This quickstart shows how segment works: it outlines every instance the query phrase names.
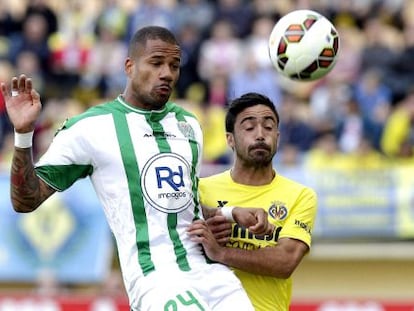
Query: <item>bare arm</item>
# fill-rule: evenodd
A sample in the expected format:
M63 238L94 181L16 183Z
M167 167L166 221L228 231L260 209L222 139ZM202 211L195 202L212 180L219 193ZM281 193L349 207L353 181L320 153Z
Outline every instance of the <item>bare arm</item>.
M39 179L34 170L32 155L32 149L29 145L23 147L15 147L12 161L11 172L10 192L13 208L18 212L29 212L34 210L45 200L56 191ZM32 80L24 75L17 77L13 77L11 81L11 87L1 82L1 91L5 100L7 113L17 135L30 133L34 130L36 121L41 112L41 105L40 96L37 91L33 88Z
M206 222L200 221L196 221L190 227L188 231L193 241L202 244L207 255L210 259L238 269L252 273L280 278L289 278L309 249L307 245L303 242L298 240L287 238L281 238L276 246L263 248L254 250L247 250L235 248L230 248L220 245Z
M21 148L15 147L12 161L11 172L10 194L13 207L15 211L24 213L25 212L30 212L34 210L51 195L55 192L55 190L42 181L35 173L32 158L32 148Z
M289 278L295 270L307 252L309 247L303 242L298 240L287 238L283 238L279 240L277 245L273 247L267 247L254 250L247 250L236 248L221 247L221 251L217 252L217 258L211 259L235 268L255 274L272 276L279 278Z

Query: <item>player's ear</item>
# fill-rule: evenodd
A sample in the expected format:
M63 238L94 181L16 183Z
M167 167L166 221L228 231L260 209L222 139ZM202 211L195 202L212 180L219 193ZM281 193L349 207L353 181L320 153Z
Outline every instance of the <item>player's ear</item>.
M126 74L130 79L133 71L133 64L134 64L133 60L129 57L127 57L125 61L124 68Z
M277 151L279 149L280 137L280 132L281 131L277 130L276 141L276 145Z
M232 133L228 132L226 134L227 145L233 150L234 150L234 145L235 145L234 141L234 137Z

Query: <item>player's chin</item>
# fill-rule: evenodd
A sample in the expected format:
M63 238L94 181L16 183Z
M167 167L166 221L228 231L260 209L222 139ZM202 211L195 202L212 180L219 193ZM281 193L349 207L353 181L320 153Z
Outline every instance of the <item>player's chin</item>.
M171 89L169 88L163 87L165 88L157 88L155 94L156 92L156 96L161 100L168 100L172 93Z
M268 157L254 157L252 160L252 166L256 167L257 168L263 168L267 167L272 164L272 159Z
M168 102L169 98L169 96L164 96L158 95L156 99L157 99L157 106L160 108L164 107L167 102Z
M271 162L272 156L271 152L267 150L262 150L262 149L260 150L256 150L252 153L252 157L256 162L265 163L267 163L266 164Z

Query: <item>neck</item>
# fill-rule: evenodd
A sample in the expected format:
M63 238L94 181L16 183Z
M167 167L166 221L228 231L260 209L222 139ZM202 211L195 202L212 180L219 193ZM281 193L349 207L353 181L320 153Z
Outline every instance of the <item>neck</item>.
M235 165L231 170L230 174L234 182L245 185L258 186L269 184L272 182L276 174L272 166L271 165L264 167L242 167Z

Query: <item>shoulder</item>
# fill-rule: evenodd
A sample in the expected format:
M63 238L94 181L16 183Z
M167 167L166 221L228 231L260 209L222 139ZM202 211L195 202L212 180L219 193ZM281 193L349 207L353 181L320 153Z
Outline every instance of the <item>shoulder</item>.
M84 112L80 114L67 119L59 130L66 129L70 128L71 127L75 124L85 119L102 115L109 114L113 113L116 109L116 101L109 101L111 102L106 102L89 108Z
M278 183L278 188L282 187L285 189L287 189L292 192L301 193L316 197L316 193L314 189L301 183L289 178L282 175L278 174L276 179L274 180Z
M168 110L177 114L177 115L181 115L187 117L193 118L197 120L197 118L194 113L193 113L186 109L174 102L168 102L167 105Z

